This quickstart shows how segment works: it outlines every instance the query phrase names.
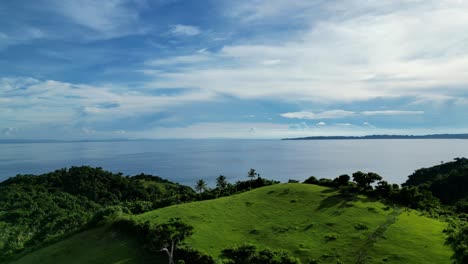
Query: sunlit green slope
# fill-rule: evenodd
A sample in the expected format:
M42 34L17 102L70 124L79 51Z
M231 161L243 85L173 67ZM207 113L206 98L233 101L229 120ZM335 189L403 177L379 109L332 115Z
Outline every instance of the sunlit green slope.
M247 242L274 249L285 249L301 259L304 264L309 259L319 260L324 263L335 263L338 259L346 263L379 263L392 260L408 263L450 263L451 249L444 244L445 238L442 231L446 225L442 222L421 216L414 212L387 206L379 202L372 201L364 197L348 201L331 189L314 185L300 184L281 184L253 190L249 192L221 199L178 205L142 214L136 218L141 221L163 222L172 217L179 217L195 227L195 233L187 242L194 247L213 256L218 256L223 248Z
M304 264L314 259L322 263L367 263L450 263L451 249L444 244L445 237L442 231L446 225L442 222L422 216L415 211L390 207L362 196L351 201L345 199L337 192L329 188L305 184L279 184L220 199L177 205L149 212L135 217L139 221L150 221L154 223L161 223L172 217L179 217L194 227L194 234L185 242L202 252L218 257L222 249L245 243L255 244L260 248L283 249L300 258ZM118 234L107 228L100 228L78 234L63 241L41 249L13 262L15 264L40 263L167 263L166 259L151 259L143 250L136 240Z

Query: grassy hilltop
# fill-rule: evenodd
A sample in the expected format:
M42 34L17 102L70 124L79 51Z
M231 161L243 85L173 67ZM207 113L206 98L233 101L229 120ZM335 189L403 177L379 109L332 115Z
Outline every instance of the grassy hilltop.
M258 248L267 247L276 250L282 249L306 263L313 259L323 263L383 263L449 263L453 251L446 245L443 230L447 225L443 222L422 216L416 211L397 207L393 208L360 195L352 201L344 199L335 189L307 184L278 184L219 199L176 205L134 216L137 221L149 221L155 223L162 223L173 217L178 217L194 227L194 234L186 240L187 244L202 252L218 257L222 249L245 243L256 244ZM167 259L155 259L145 253L134 238L125 237L103 227L81 233L27 255L10 263L20 264L43 263L167 263Z

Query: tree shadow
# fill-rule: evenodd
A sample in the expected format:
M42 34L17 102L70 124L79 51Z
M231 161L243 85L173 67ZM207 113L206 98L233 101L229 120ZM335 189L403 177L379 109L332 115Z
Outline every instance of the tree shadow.
M346 206L344 205L348 202L342 194L338 194L331 196L327 197L321 201L319 205L316 210L318 211L330 208L336 206L340 207L341 208Z
M335 192L338 190L331 188L327 189L324 190L320 192L322 193L330 193Z
M354 195L338 193L334 195L326 197L326 198L322 200L316 210L318 211L326 209L333 207L337 207L341 209L354 206L352 203L355 202L372 202L376 201L376 199L371 197L365 196Z

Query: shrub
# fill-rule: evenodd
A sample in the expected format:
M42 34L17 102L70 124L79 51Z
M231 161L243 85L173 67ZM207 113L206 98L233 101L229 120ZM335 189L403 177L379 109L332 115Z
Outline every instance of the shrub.
M334 241L338 239L338 235L336 234L328 234L324 236L325 241L327 242Z

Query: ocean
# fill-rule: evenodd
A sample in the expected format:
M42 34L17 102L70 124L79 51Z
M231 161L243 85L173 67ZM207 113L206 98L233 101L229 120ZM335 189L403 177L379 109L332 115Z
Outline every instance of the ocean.
M193 186L196 180L203 179L210 185L214 186L215 178L222 174L231 182L247 179L247 171L253 167L263 177L285 182L291 179L302 181L312 175L318 178L333 178L343 174L350 174L359 170L366 172L372 171L379 174L390 183L403 183L414 170L424 167L428 167L452 160L457 157L468 157L468 140L443 139L343 140L316 140L293 141L269 140L216 140L164 140L142 141L98 142L40 143L0 144L0 181L19 174L38 174L48 172L65 167L87 165L130 175L142 173L157 175L182 184Z

